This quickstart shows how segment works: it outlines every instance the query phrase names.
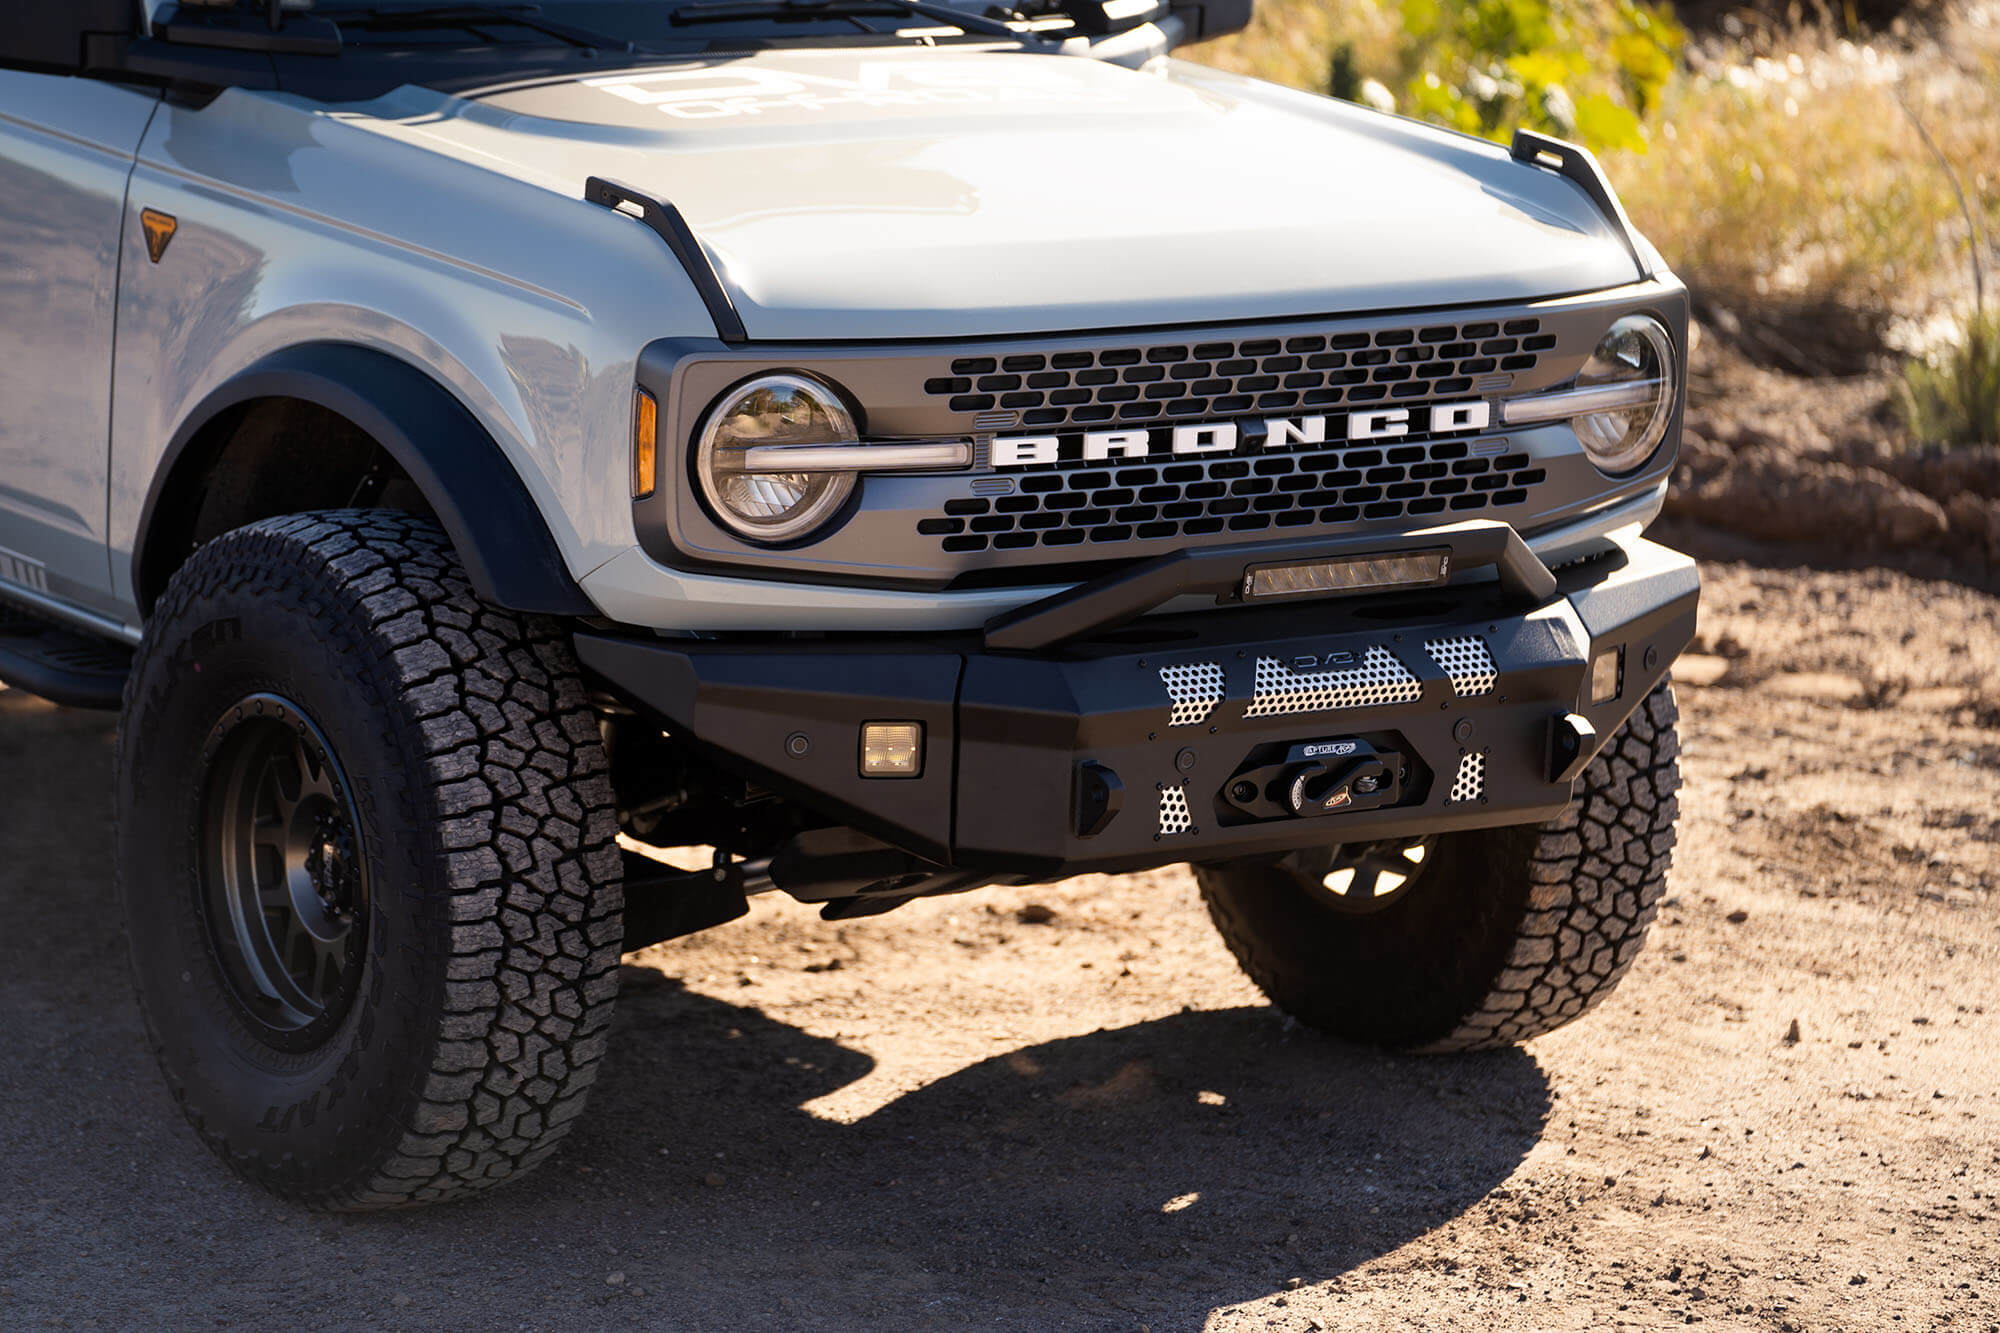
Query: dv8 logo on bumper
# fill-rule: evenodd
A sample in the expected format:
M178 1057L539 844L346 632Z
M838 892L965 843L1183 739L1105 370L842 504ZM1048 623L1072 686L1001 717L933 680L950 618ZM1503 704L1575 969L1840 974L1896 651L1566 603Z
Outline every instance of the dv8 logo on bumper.
M1259 655L1255 663L1253 692L1242 717L1255 718L1414 702L1421 694L1421 682L1387 646L1373 643L1358 654L1343 650L1286 658ZM1196 726L1206 722L1227 695L1225 668L1212 661L1161 666L1158 673L1169 700L1168 727ZM1469 699L1492 693L1498 678L1498 668L1485 642L1474 634L1425 641L1424 651L1449 680L1456 697Z

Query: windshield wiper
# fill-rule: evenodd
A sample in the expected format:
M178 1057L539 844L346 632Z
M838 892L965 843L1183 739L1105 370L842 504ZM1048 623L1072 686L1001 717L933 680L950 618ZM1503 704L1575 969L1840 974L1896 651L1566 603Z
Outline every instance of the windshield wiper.
M965 31L1025 42L1044 40L997 21L925 0L696 0L675 6L670 17L675 25L793 17L857 17L886 9L899 10Z
M336 23L349 22L364 30L394 30L400 28L463 27L475 32L483 25L503 23L530 29L579 47L629 52L640 49L629 39L540 18L540 4L463 4L421 6L374 5L355 7L330 7L322 12Z

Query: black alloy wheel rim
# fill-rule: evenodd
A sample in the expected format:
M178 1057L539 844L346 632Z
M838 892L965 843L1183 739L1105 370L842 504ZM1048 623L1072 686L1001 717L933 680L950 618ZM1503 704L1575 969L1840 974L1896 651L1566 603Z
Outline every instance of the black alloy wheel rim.
M1354 914L1369 914L1381 911L1409 896L1435 857L1435 837L1397 839L1346 844L1334 848L1328 868L1313 889L1316 898L1338 911Z
M369 885L351 789L324 736L296 705L275 694L257 693L232 706L212 728L203 752L199 818L199 897L218 974L233 1005L261 1040L281 1050L304 1050L319 1046L346 1015L358 987L368 926Z

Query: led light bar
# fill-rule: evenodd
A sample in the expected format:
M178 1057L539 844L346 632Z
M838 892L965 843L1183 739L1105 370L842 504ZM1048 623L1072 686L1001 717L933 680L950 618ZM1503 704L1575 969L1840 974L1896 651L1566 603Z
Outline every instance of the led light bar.
M1342 557L1288 565L1246 568L1241 589L1245 598L1269 598L1433 586L1444 583L1449 575L1450 549L1440 548L1391 555Z

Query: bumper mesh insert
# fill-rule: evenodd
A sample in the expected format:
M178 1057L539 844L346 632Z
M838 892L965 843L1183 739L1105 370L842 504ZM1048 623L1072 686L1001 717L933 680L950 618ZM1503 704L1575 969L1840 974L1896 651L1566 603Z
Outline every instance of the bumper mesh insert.
M1482 751L1468 751L1462 756L1453 785L1447 798L1448 804L1468 803L1478 800L1483 794L1485 757Z
M1381 645L1370 645L1358 666L1322 671L1299 671L1275 658L1259 657L1256 662L1254 695L1244 717L1270 716L1412 702L1421 696L1421 683L1394 655Z
M1222 667L1216 663L1198 662L1160 667L1160 677L1172 702L1169 725L1175 727L1199 724L1205 720L1225 694L1225 681Z
M1456 695L1461 698L1478 697L1492 692L1497 679L1497 668L1489 650L1481 638L1468 636L1426 641L1426 652L1448 676Z

